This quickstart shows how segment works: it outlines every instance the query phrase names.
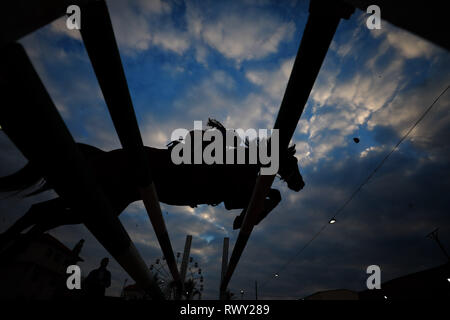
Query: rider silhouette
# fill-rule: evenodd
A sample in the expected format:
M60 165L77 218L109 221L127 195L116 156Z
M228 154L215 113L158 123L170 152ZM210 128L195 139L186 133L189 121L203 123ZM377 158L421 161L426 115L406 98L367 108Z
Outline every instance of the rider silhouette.
M109 258L103 258L99 268L91 271L85 281L85 288L87 297L97 298L105 296L105 289L109 287L111 283L111 274L106 268L109 262Z

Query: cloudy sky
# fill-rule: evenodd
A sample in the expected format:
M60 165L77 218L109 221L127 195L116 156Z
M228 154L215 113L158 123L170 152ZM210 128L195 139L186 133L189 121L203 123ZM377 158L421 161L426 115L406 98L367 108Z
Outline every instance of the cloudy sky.
M383 281L441 264L446 261L436 244L424 236L438 226L443 244L450 250L449 183L450 90L440 98L432 110L339 216L336 224L328 226L310 246L297 257L298 252L327 221L392 148L419 116L450 83L450 55L445 50L383 21L381 30L368 30L365 25L366 14L358 10L349 20L341 21L292 141L296 145L299 164L306 186L297 194L276 178L274 185L282 194L283 201L254 231L230 284L230 289L236 293L243 289L247 298L254 298L254 281L258 281L260 298L289 299L300 298L320 290L341 288L365 290L366 267L375 263L381 267ZM145 145L163 148L169 141L171 132L177 128L192 128L194 120L218 119L230 128L272 128L286 85L307 18L309 1L285 1L281 3L253 0L227 2L207 1L121 1L109 0L108 5L124 68ZM62 18L26 37L21 41L75 139L109 151L121 147L78 31L67 30ZM205 279L204 298L216 299L218 295L223 237L230 237L231 248L239 232L231 230L233 219L241 210L226 211L223 206L175 207L161 204L174 251L182 251L186 234L193 235L192 254L202 267ZM162 255L142 203L138 202L129 206L120 217L143 257L149 264ZM81 238L86 239L81 266L85 275L108 254L82 225L56 228L49 232L71 248ZM0 201L0 232L4 231L34 203L55 195L49 193L25 199L2 194ZM1 131L0 133L0 175L7 175L22 167L27 161ZM110 265L114 281L106 294L119 295L123 282L129 276L113 260ZM359 144L353 143L353 137L361 138Z

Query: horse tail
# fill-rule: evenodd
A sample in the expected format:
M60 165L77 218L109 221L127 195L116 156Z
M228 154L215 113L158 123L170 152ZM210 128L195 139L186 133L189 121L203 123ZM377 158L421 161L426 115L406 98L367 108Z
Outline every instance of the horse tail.
M16 172L10 175L4 177L0 177L0 192L20 192L37 184L43 181L43 177L42 176L32 163L28 162L23 168Z
M38 169L29 161L23 168L16 172L8 176L0 177L0 192L14 192L19 193L25 190L34 186L39 188L29 193L25 194L25 197L36 195L46 191L52 189L52 187L45 179ZM95 147L81 143L77 143L77 145L85 157L89 158L104 152L104 151Z

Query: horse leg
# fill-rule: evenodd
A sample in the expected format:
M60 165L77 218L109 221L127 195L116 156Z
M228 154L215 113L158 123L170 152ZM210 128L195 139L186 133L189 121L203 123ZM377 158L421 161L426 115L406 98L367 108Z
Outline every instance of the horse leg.
M256 225L258 225L274 208L278 205L281 200L281 195L278 189L270 189L268 193L267 197L264 201L264 208L262 212L259 215L255 224Z
M224 202L225 208L228 210L245 208L241 211L240 215L236 216L236 217L233 223L233 229L239 229L242 223L242 222L245 215L247 205L248 207L248 202L250 197L246 198L242 197L244 198L230 200L228 199Z
M258 225L268 214L271 211L276 207L281 200L281 195L279 191L279 190L271 188L268 193L265 200L264 201L264 206L263 210L258 216L255 225ZM244 208L240 215L235 218L233 225L233 229L239 229L241 226L245 216L247 208Z
M36 236L63 225L69 225L78 224L82 223L82 219L77 213L76 211L70 208L65 208L65 209L52 212L52 214L38 222L34 224L34 225L30 230L26 232L26 235L32 236Z

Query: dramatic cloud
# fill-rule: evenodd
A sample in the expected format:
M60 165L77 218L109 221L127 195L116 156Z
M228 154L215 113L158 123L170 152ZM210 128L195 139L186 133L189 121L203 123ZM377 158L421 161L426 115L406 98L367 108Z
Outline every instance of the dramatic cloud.
M230 3L225 6L220 11L212 10L211 6L206 5L202 2L196 2L192 1L187 3L187 11L186 15L188 28L191 34L207 43L211 47L215 49L226 57L241 62L245 60L258 59L265 57L270 54L276 53L282 41L290 40L295 30L295 24L292 22L285 22L277 15L265 10L252 6L241 8L243 7ZM242 16L242 10L245 10L245 17ZM210 8L203 10L206 6Z
M416 36L385 23L381 30L367 30L363 13L359 12L339 26L292 140L306 187L297 193L288 189L285 182L276 179L273 187L281 190L282 202L255 228L230 284L230 289L237 294L241 288L246 292L244 298L253 298L254 281L258 281L259 298L297 299L321 290L341 288L363 290L367 275L365 271L369 264L381 265L383 281L445 262L437 246L424 235L439 226L441 241L448 247L450 230L448 193L450 177L448 137L450 133L450 90L442 96L427 116L337 217L337 223L329 226L328 221L433 101L449 84L450 54ZM308 2L240 1L236 2L109 0L108 5L144 144L163 149L175 128L193 129L193 120L219 119L228 128L272 128L295 58L308 10ZM66 30L64 19L60 19L21 40L35 67L75 139L108 150L121 147L98 84L78 32ZM241 210L226 210L222 204L215 207L203 205L195 207L161 205L175 253L183 250L186 235L193 235L192 254L202 267L205 279L204 299L217 299L220 280L222 238L230 237L230 249L234 245L238 232L232 229L233 220ZM129 205L120 218L147 264L152 264L162 254L142 201ZM109 255L83 225L57 228L49 232L71 248L81 238L86 239L81 267L84 275L97 266L102 257ZM0 195L0 232L4 231L34 203L56 195L52 192L26 199L11 195ZM0 133L0 177L9 174L22 167L27 161L1 131ZM133 282L117 262L111 260L112 286L106 294L119 296L126 278L129 284ZM299 250L324 226L324 231L303 252ZM357 145L353 140L355 136L361 140Z
M187 34L175 26L171 17L172 5L164 1L136 1L131 3L115 0L111 0L107 2L111 12L111 18L118 43L125 54L133 56L148 49L153 46L178 54L183 54L190 44Z

